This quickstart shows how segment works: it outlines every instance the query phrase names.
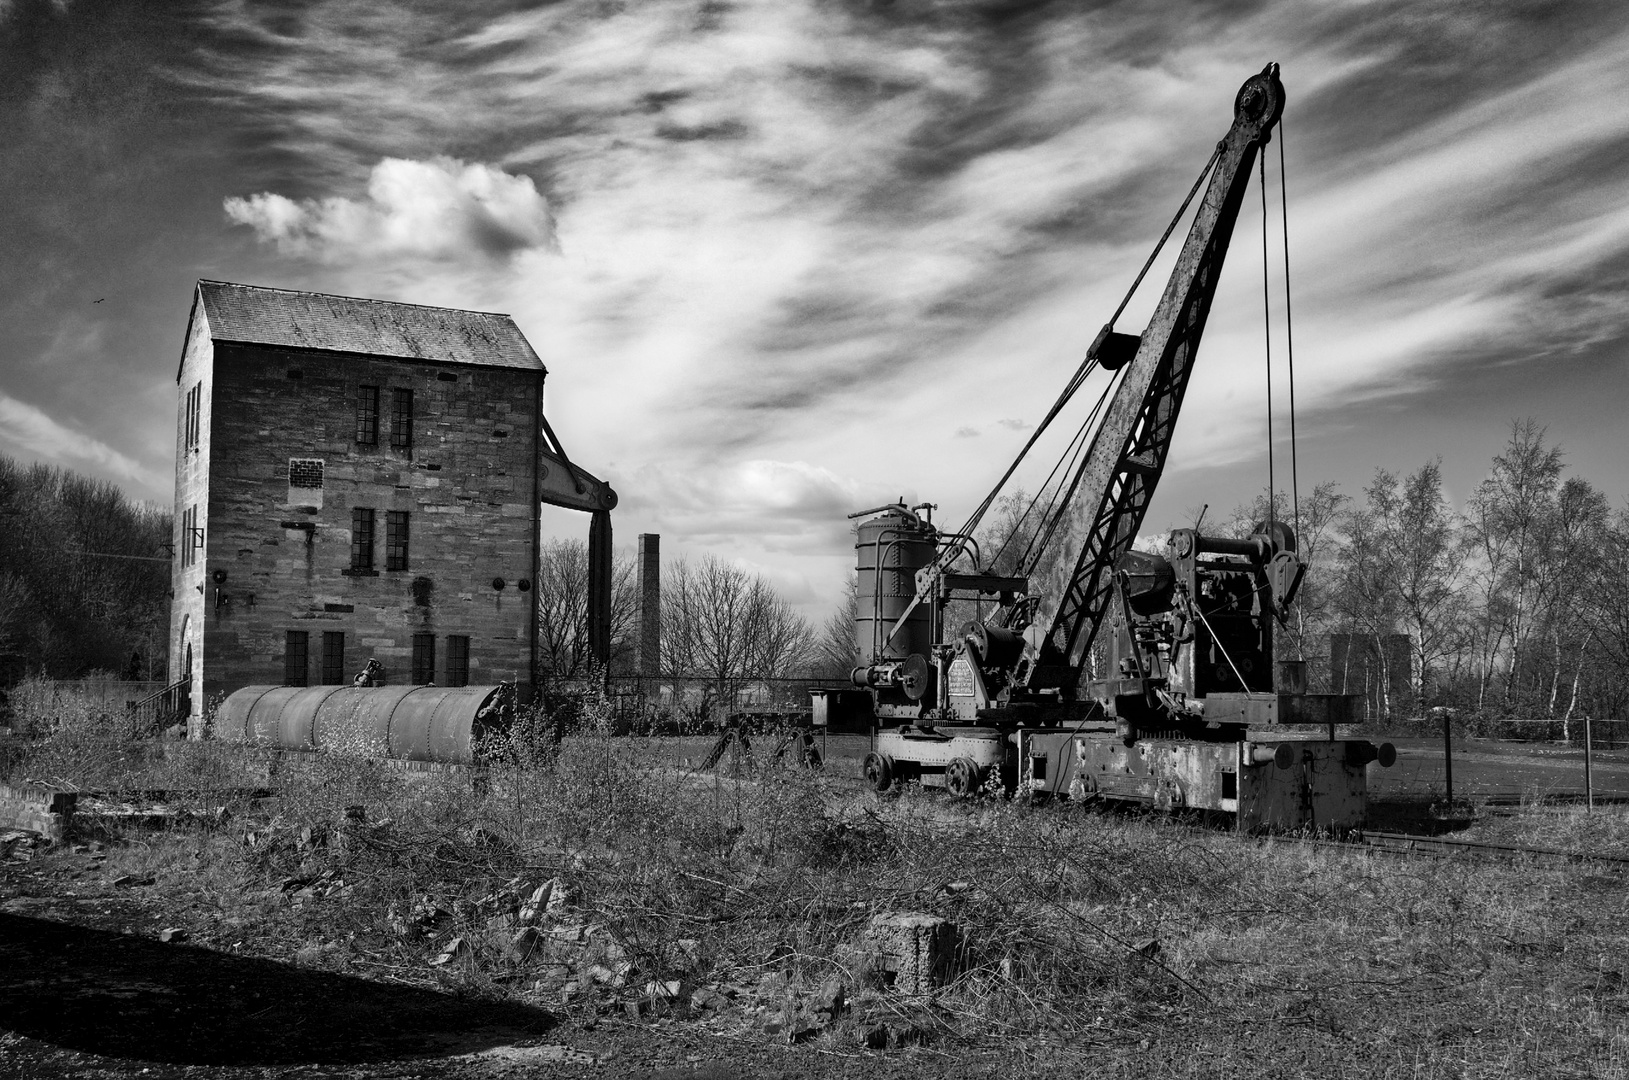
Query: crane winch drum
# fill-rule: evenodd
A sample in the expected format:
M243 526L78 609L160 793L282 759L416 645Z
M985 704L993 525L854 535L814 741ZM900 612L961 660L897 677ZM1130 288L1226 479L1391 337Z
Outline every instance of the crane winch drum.
M870 664L905 660L914 655L927 658L933 644L932 614L927 605L916 605L896 632L895 626L911 607L917 591L916 572L932 564L938 552L938 533L934 527L903 506L889 507L861 523L856 530L857 582L856 646L861 660Z

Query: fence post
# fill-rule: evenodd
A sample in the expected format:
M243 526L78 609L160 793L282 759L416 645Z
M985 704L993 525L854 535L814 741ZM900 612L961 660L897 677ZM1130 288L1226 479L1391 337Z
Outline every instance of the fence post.
M1454 804L1452 762L1451 729L1451 718L1448 711L1444 710L1442 714L1446 794L1448 808L1451 810Z
M1586 715L1583 719L1584 727L1584 767L1586 795L1586 812L1592 813L1593 807L1592 762L1592 719Z

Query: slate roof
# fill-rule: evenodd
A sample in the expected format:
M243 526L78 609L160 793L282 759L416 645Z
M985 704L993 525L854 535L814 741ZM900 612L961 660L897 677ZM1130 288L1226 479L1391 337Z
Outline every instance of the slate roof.
M197 288L213 340L326 350L461 364L544 371L541 360L508 315L200 280Z

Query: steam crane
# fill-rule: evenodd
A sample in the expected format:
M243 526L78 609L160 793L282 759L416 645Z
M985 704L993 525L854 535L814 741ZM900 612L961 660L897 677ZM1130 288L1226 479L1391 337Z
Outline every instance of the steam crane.
M1336 725L1350 720L1351 697L1308 693L1304 661L1276 657L1273 628L1285 619L1305 572L1292 527L1269 516L1245 539L1201 535L1197 528L1175 530L1163 556L1131 549L1161 475L1251 170L1283 112L1284 92L1275 63L1245 82L1235 98L1233 121L1165 235L1168 239L1208 173L1208 184L1154 315L1140 336L1113 327L1126 303L1097 335L1080 367L1010 469L961 530L945 532L933 523L931 505L879 507L859 514L857 645L869 662L853 670L852 681L868 693L817 693L816 722L862 724L873 733L865 777L879 792L907 779L968 796L986 785L1235 813L1240 828L1356 827L1365 813L1367 764L1396 760L1391 746L1335 738ZM1030 449L1092 372L1102 369L1111 380L1073 442L1016 576L982 568L974 528ZM944 632L950 602L994 598L994 614Z

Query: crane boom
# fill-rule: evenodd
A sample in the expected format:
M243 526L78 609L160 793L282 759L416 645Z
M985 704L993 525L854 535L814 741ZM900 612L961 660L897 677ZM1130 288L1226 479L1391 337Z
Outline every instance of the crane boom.
M1161 474L1233 230L1257 153L1267 143L1284 107L1284 93L1275 62L1240 87L1232 127L1217 147L1210 182L1155 312L1120 378L1120 385L1069 488L1095 494L1096 502L1070 508L1074 516L1061 548L1078 552L1072 566L1061 560L1042 570L1038 591L1043 603L1025 637L1025 648L1015 673L1015 684L1033 690L1056 686L1072 691L1084 658L1113 599L1113 564L1131 548ZM1105 327L1094 349L1118 339L1127 352L1131 341Z

